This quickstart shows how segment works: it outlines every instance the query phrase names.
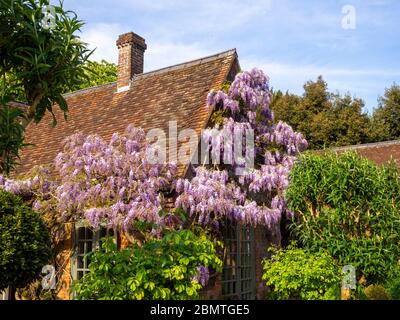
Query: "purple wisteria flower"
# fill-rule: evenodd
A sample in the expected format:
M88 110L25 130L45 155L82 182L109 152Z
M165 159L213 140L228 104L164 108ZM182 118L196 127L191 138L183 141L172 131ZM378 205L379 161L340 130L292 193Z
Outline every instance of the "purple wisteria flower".
M208 267L203 266L199 266L197 269L198 271L197 275L195 275L192 279L197 281L204 287L206 286L209 280L209 271Z
M195 177L191 179L181 179L176 182L176 190L179 194L176 200L175 206L187 211L200 225L216 226L221 218L226 218L246 224L261 225L271 228L278 224L283 216L289 217L293 214L288 209L284 194L289 183L288 176L297 155L307 148L307 142L302 135L283 122L275 122L273 113L269 106L271 101L272 95L269 89L269 78L260 70L255 69L237 74L228 91L211 91L207 97L207 104L208 108L224 110L225 118L222 124L218 124L213 128L206 128L202 138L212 157L218 165L211 167L200 166L195 169ZM238 168L243 168L244 161L240 161L232 156L233 138L239 133L243 135L242 150L246 151L244 158L251 153L252 159L257 159L258 163L254 168L246 168L239 177L234 175ZM244 133L252 128L255 134L254 148L250 149L245 143Z

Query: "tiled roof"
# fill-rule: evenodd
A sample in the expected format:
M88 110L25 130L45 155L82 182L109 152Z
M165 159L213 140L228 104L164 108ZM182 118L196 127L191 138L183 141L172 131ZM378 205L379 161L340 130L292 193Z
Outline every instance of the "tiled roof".
M336 152L341 153L347 151L354 150L360 155L368 159L373 161L379 165L388 163L392 158L400 167L400 139L395 141L390 141L349 146L332 149Z
M168 136L168 121L177 121L178 132L184 129L193 129L199 134L206 125L209 117L209 113L205 106L207 93L212 89L219 89L224 82L232 76L232 70L238 71L237 53L234 49L219 54L151 72L138 75L133 78L129 90L117 93L117 87L116 82L78 91L65 95L69 108L68 121L64 121L62 114L56 107L58 123L54 129L51 125L52 121L49 114L38 124L31 123L26 130L26 142L35 144L34 146L25 148L21 156L21 166L17 169L17 174L24 174L30 170L36 165L53 163L55 156L60 152L63 139L78 131L88 134L99 134L104 138L108 140L114 132L123 132L130 123L147 131L156 128L162 129ZM179 165L179 171L182 176L186 171L187 165Z

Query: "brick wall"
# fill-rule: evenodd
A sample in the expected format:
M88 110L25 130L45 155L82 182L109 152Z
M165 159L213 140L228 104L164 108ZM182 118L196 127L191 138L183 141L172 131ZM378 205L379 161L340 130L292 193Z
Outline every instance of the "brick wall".
M69 222L65 227L65 232L68 236L62 241L60 243L57 249L56 269L58 285L58 290L57 295L58 299L65 300L69 300L70 298L69 290L72 279L71 272L71 260L73 245L73 225Z

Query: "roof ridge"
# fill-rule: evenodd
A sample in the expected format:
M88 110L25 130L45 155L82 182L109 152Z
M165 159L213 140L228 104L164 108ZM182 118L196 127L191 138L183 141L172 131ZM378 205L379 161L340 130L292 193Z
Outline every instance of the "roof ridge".
M110 82L103 84L98 85L86 88L81 89L63 94L64 99L65 98L73 96L77 94L83 93L84 92L88 92L99 89L100 88L115 85L116 83L116 81L112 82Z
M174 70L177 70L186 67L195 65L200 64L211 61L224 57L234 54L237 55L236 49L234 48L227 50L219 53L188 61L180 63L170 66L150 71L141 74L135 75L133 76L132 80L148 77L149 76L158 74Z
M236 49L234 48L215 54L197 59L192 60L180 63L170 66L150 71L140 74L133 76L132 80L143 78L154 75L174 70L177 70L189 66L195 65L214 60L234 54L237 55ZM108 86L115 85L116 81L108 83L86 88L70 92L63 94L64 98L70 97L86 92L90 92L97 89Z
M369 143L354 145L353 145L338 147L333 148L333 150L338 151L342 150L357 149L362 149L370 147L376 147L385 146L396 145L400 144L400 140L388 140L390 141L385 141Z

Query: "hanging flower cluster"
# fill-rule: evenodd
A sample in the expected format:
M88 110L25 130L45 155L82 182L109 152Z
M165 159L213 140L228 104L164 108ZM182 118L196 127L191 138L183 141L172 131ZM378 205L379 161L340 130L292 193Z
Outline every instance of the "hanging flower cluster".
M53 180L43 168L39 168L39 173L32 178L25 180L11 180L0 176L0 187L15 194L27 197L32 196L36 200L32 203L34 208L52 210L63 218L61 222L72 221L85 218L93 228L97 228L101 225L127 230L133 226L138 221L160 226L173 224L177 220L170 216L159 216L162 209L162 202L161 189L170 188L176 172L176 164L160 163L153 161L151 155L157 155L157 149L146 142L145 131L129 125L124 135L115 133L108 143L98 135L87 136L77 133L65 139L62 153L58 154L55 160L55 167L58 177Z
M198 270L198 274L192 278L197 281L204 287L208 284L210 276L209 272L209 268L204 266L200 266L196 269Z
M38 167L33 171L32 177L24 179L10 179L0 175L0 188L8 192L18 195L24 199L39 198L44 200L48 200L51 196L51 192L54 188L55 184L54 181L52 181L50 173L46 168L42 167ZM39 205L38 201L34 201L33 204L34 209L38 209Z
M208 108L223 113L223 121L205 130L202 139L211 154L211 160L217 160L213 166L203 165L196 168L192 179L175 179L176 168L174 164L153 162L149 155L158 155L154 145L147 144L144 130L129 126L123 135L115 133L108 143L98 135L87 136L77 133L67 138L64 143L63 150L55 159L55 177L51 177L47 170L39 168L33 178L22 180L11 180L0 176L0 188L25 197L33 197L33 208L57 213L66 221L86 218L90 225L96 228L104 224L111 228L130 229L137 222L143 222L161 227L175 225L179 222L174 214L160 214L162 206L162 190L174 187L178 193L175 205L188 213L199 225L218 227L220 221L225 218L253 225L276 226L283 216L290 216L284 196L288 183L288 175L297 155L307 147L307 142L301 134L296 132L286 123L274 121L273 113L269 107L271 96L268 77L260 70L239 73L228 89L210 92L207 98ZM250 131L253 136L252 144L245 138ZM248 167L248 159L253 159L255 165ZM239 156L234 152L239 146L241 151Z
M161 210L161 203L160 190L169 186L176 172L176 166L173 164L153 162L149 156L158 152L147 142L144 130L129 125L124 135L113 134L109 144L97 135L87 136L78 133L66 139L64 146L64 151L58 154L55 161L55 165L61 177L61 182L54 192L58 201L57 210L58 212L83 214L92 226L96 228L101 224L105 224L110 228L121 228L127 230L137 221L155 224L159 224L163 221L159 214Z
M270 228L278 224L283 216L291 216L284 197L284 192L288 185L288 176L297 154L307 148L307 142L301 134L296 132L288 125L282 122L275 123L273 113L269 107L272 95L269 89L269 79L261 70L253 69L252 71L239 73L228 90L210 92L207 98L208 107L214 110L222 110L224 115L223 123L206 129L203 135L203 140L211 153L211 158L218 161L214 166L202 166L195 169L195 176L192 180L183 179L177 180L176 189L180 194L176 201L176 206L186 211L201 225L217 225L221 218L227 218L247 224L258 225L263 225ZM253 130L254 138L253 144L249 145L244 136L249 130ZM247 168L245 164L248 157L256 160L255 166ZM241 158L234 157L232 151L239 147L241 151ZM245 169L237 176L238 168ZM239 139L234 139L239 133Z

